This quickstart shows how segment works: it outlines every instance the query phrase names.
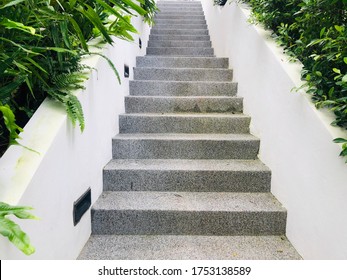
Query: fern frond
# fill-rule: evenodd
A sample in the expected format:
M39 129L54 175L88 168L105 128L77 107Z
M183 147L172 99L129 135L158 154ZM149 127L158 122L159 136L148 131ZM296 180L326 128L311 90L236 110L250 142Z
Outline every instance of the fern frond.
M87 76L82 74L83 73L64 73L59 75L58 75L52 79L55 86L58 91L69 92L73 90L81 89L85 89L84 85L82 85L83 82L89 78Z
M116 68L112 61L106 56L100 53L99 53L98 53L91 52L86 54L89 54L98 55L105 59L108 63L111 68L115 74L120 85L121 83L121 79L119 73Z
M74 127L78 121L80 129L83 133L85 127L85 123L83 111L81 104L77 97L71 94L69 94L63 97L63 103L66 109L67 114L73 125Z

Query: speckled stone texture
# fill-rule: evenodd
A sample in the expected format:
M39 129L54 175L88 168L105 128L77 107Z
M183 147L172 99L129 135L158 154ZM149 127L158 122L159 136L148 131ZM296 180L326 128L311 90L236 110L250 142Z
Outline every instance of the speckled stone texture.
M151 32L146 56L137 58L134 70L134 80L129 83L130 95L125 98L125 113L119 116L119 134L112 139L112 159L103 169L103 181L104 191L93 206L91 211L92 235L78 259L217 259L301 259L285 236L287 212L271 193L271 172L257 157L261 140L249 134L250 117L243 114L243 99L235 96L238 85L232 81L233 73L226 58L215 58L203 13L201 3L192 1L158 1L161 11L156 16L156 23Z
M173 97L157 96L127 96L125 99L125 107L126 113L198 113L242 113L243 107L243 99L238 97L209 96L201 96L179 97L175 96Z
M172 68L221 68L227 69L229 64L227 58L193 57L174 57L152 56L145 56L143 57L137 57L136 59L137 67L144 67L149 68L147 67ZM182 43L179 41L154 41L154 43L163 43L161 44L168 43ZM181 41L184 43L188 42L191 43L210 43L212 42L196 41Z
M140 160L130 159L114 159L108 163L104 169L104 190L121 191L176 191L187 192L191 191L196 192L270 192L271 173L269 169L258 160L193 160L171 159L144 159Z
M195 134L214 133L226 134L235 133L249 133L250 117L240 114L192 114L187 113L165 114L148 114L123 114L119 116L119 125L120 133L191 133Z
M159 47L148 47L147 50L147 55L166 56L164 55L181 56L207 56L214 57L213 50L211 47L179 47L181 48L173 47L169 47L165 48Z
M165 35L169 34L176 35L208 35L208 30L206 29L163 29L152 29L151 32L151 34L156 35Z
M247 134L216 134L212 136L204 134L197 135L171 134L121 134L113 138L113 158L118 159L144 159L148 158L157 159L256 159L259 148L259 139Z
M92 233L97 234L136 234L196 235L277 235L285 233L286 211L270 193L248 193L196 192L150 192L104 192L92 209Z
M158 68L143 67L139 68L134 68L134 80L163 80L186 81L231 81L232 79L233 71L230 69L214 69L196 68L192 69L188 68Z
M171 16L173 17L159 18L159 16L156 20L156 23L157 25L162 24L167 24L165 25L171 24L169 25L182 24L206 24L206 22L204 18L204 16L196 16L188 17L191 19L187 19L186 17L181 18L183 17ZM169 19L166 19L167 18Z
M149 40L177 40L192 41L194 40L199 41L210 41L210 36L208 35L166 35L150 34L149 36ZM172 23L176 23L181 22L180 20L177 20Z
M285 236L194 236L152 235L93 235L83 250L78 259L99 260L183 260L301 260L300 256L292 246Z
M212 81L214 82L197 81L191 82L193 81L130 81L129 84L130 95L137 96L222 96L234 96L237 91L237 83L231 82L220 82Z
M164 24L160 24L162 25L157 25L152 28L152 30L169 30L174 28L175 29L184 29L188 30L193 29L206 29L207 27L207 25L205 24L178 24L174 25Z

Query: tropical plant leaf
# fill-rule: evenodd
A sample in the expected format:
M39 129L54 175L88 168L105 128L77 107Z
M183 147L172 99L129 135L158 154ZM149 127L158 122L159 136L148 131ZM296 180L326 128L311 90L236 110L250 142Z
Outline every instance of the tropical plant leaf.
M8 29L15 29L28 33L32 35L36 35L35 32L36 34L35 28L28 26L26 26L23 24L22 23L13 21L6 18L0 22L0 26L1 25Z
M25 0L16 0L12 1L8 3L1 6L0 5L0 9L3 9L11 6L16 5L22 2L27 1Z
M111 68L115 74L119 83L120 85L121 83L121 79L119 73L116 68L112 61L106 56L100 53L91 52L90 54L92 54L100 56L106 60Z
M8 238L10 242L11 242L20 250L27 255L33 254L35 252L35 248L30 244L30 240L27 234L23 232L19 225L14 222L6 217L6 216L10 215L14 215L18 218L23 219L37 219L37 217L27 212L27 210L32 210L32 207L18 206L12 206L6 203L0 202L0 234Z
M15 144L19 143L15 140L19 138L18 131L21 132L24 130L16 124L15 117L14 113L8 105L1 105L0 103L0 112L2 112L3 117L5 125L10 134L9 138L9 144Z

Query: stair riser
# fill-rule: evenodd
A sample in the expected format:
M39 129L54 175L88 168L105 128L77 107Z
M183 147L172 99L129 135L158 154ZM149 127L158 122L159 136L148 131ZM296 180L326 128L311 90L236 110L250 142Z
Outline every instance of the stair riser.
M198 82L178 82L170 81L172 82L158 81L130 81L129 84L130 95L135 96L235 96L237 92L237 83L227 82L229 83L224 83L218 82L219 83L210 82L212 83Z
M149 35L149 40L154 40L152 41L159 40L175 40L192 41L210 41L210 36L206 35Z
M198 134L203 133L237 133L241 134L250 132L249 131L250 118L244 117L227 118L219 117L210 118L202 117L191 117L181 116L177 117L173 116L164 116L160 117L152 116L148 116L140 115L142 116L128 115L119 115L120 129L120 133L194 133Z
M221 141L199 140L190 141L188 140L157 140L141 139L137 140L131 139L113 139L113 159L144 159L148 158L155 159L255 159L257 156L259 148L259 140L237 141Z
M171 68L228 68L229 63L227 58L205 58L201 57L201 58L196 57L192 58L184 57L156 57L147 56L143 57L136 57L136 67L161 67L166 68L164 67ZM157 44L164 43L175 42L177 41L156 41ZM193 43L205 43L205 42L190 42ZM207 43L211 42L206 42Z
M106 234L153 235L151 234L166 235L280 235L285 233L286 219L286 212L198 212L168 211L136 211L132 210L114 211L92 211L92 234Z
M176 29L207 29L207 25L205 24L178 24L174 25L166 24L159 24L161 25L156 25L150 30L159 30Z
M199 48L211 48L211 42L205 41L149 41L148 43L148 47L153 48Z
M204 192L270 192L271 174L269 171L210 171L196 170L197 171L186 170L110 170L105 169L103 173L104 187L104 191L180 191L185 192L189 191Z
M157 27L160 23L160 21L173 20L181 21L183 20L188 23L186 25L192 24L191 21L192 20L197 21L195 20L201 21L205 21L206 24L205 16L199 16L193 15L189 17L189 20L187 20L187 17L183 16L172 16L174 15L167 16L163 16L159 15L154 18L154 27Z
M200 69L202 68L191 69L179 68L181 69L159 68L143 68L134 68L134 80L155 80L178 81L232 81L233 73L232 69Z
M142 97L138 97L126 96L125 99L125 107L126 113L181 113L185 112L196 113L242 113L243 105L242 98L205 98L201 97L195 98L164 98Z
M159 26L163 25L167 25L172 24L172 25L183 24L188 24L186 25L193 24L206 24L204 17L191 17L191 19L190 20L184 19L178 17L175 17L171 18L164 18L166 19L161 18L157 18L155 21L155 26L159 27Z
M163 18L169 17L171 16L175 16L184 18L189 19L190 16L204 16L204 15L203 11L174 11L170 12L164 12L160 13L160 17Z
M168 56L194 56L192 57L199 56L205 57L207 56L211 57L214 56L214 50L211 48L201 48L195 47L187 48L181 47L183 48L172 48L160 47L158 48L148 47L146 51L147 55Z
M200 2L182 1L159 1L158 0L157 5L159 8L170 7L191 7L189 6L196 7L202 7Z
M161 29L152 29L151 32L152 35L191 35L207 35L209 34L207 28L206 30L202 29L193 30L187 29L189 30L184 29L182 30L178 29L178 30L169 29L165 30Z
M203 13L203 11L202 7L164 7L160 9L160 13L157 14L159 15L163 13L175 13L188 12Z

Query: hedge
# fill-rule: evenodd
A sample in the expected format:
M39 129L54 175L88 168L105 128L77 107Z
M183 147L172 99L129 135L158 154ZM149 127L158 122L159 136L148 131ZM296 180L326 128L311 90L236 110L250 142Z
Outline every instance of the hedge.
M308 93L312 95L312 99L317 108L328 108L334 112L336 120L331 125L341 127L347 130L347 16L347 0L244 0L252 7L252 17L254 21L261 22L267 28L272 30L275 37L285 49L287 53L301 61L303 65L302 76ZM333 141L342 144L342 148L341 156L347 156L347 139L338 138Z

